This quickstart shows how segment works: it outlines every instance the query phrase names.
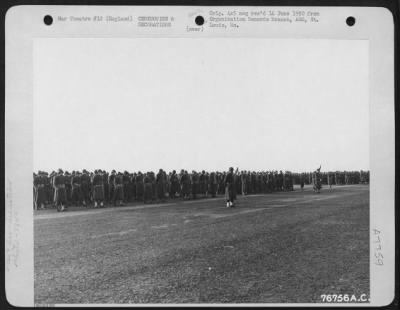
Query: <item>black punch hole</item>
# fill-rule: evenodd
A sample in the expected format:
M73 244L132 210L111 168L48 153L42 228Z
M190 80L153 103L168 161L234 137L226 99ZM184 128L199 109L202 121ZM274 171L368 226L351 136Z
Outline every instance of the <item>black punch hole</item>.
M195 22L198 26L202 26L204 23L204 18L200 15L195 18Z
M50 25L53 23L53 19L52 16L48 15L46 15L43 20L44 20L45 25L49 26Z
M353 16L349 16L346 20L347 25L349 26L353 26L355 24L356 20Z

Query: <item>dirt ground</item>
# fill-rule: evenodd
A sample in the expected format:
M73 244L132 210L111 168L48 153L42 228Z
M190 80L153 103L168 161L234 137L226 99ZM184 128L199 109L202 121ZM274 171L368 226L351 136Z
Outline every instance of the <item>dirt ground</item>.
M138 205L93 209L76 208L60 214L53 210L37 211L34 216L35 302L39 304L92 303L292 303L321 302L321 294L369 294L369 185L355 185L351 186L323 187L321 194L316 194L309 188L287 192L239 197L235 208L226 208L222 197L183 202L176 200L160 204Z

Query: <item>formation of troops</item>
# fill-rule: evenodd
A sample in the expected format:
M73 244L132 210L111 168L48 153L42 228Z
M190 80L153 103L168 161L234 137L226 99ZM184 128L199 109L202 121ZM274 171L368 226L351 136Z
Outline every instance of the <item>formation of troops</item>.
M115 206L138 201L145 203L158 201L163 202L167 199L195 199L205 197L216 197L220 195L225 195L227 207L233 207L237 195L265 194L274 192L294 190L294 184L299 184L302 190L305 184L314 184L317 170L319 172L317 177L321 184L333 185L369 183L369 171L333 172L321 173L320 168L310 173L292 173L288 171L241 171L230 168L227 172L214 171L210 172L203 171L199 172L182 170L178 173L174 170L168 173L162 169L155 173L151 171L131 173L127 171L121 172L111 171L111 173L100 169L90 172L86 170L68 172L61 169L49 173L42 171L33 174L33 193L35 209L43 209L49 205L56 207L57 211L63 211L70 206L87 206L102 207L106 204Z

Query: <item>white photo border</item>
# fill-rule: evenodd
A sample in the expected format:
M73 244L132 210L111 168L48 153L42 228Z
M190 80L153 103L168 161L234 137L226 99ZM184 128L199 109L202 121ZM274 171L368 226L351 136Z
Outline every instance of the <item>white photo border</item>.
M395 156L394 79L394 22L392 13L387 8L377 7L258 7L256 9L308 10L320 11L320 23L297 25L280 23L270 27L263 27L258 24L247 24L237 29L223 30L216 28L209 28L202 32L186 32L187 26L192 24L193 14L203 14L206 20L210 10L227 10L233 7L181 6L168 7L164 6L14 6L7 11L5 24L6 64L5 125L5 197L6 205L5 260L6 266L5 279L7 300L11 304L21 306L34 306L33 221L32 198L33 146L33 95L34 91L33 70L33 49L35 38L98 38L173 37L188 38L199 37L276 38L369 40L370 166L370 302L369 306L381 306L391 304L395 295ZM140 15L164 15L175 16L175 22L171 28L140 28L124 23L103 24L71 23L56 23L51 28L43 24L43 17L48 14L55 17L75 15L127 15L127 12L134 17ZM349 306L354 304L225 304L222 306ZM348 27L344 21L349 15L357 18L357 27ZM380 253L383 257L383 265L376 264ZM246 10L254 7L239 6L235 8ZM154 306L153 304L143 305L139 306ZM166 306L183 306L170 304Z

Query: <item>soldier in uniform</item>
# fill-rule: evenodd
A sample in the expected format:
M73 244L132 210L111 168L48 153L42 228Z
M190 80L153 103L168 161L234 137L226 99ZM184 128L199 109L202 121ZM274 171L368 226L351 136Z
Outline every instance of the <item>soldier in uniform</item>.
M103 177L104 195L104 201L105 203L109 201L109 176L108 172L107 172L103 170L102 173Z
M169 193L168 176L166 172L167 171L162 170L162 174L164 182L163 189L164 187L164 198L170 194L167 193Z
M51 197L49 198L52 204L55 206L54 201L55 192L54 183L54 179L57 174L57 171L53 170L49 177L50 179L51 193Z
M237 184L239 177L240 179L239 174L239 172L238 167L234 173L233 172L233 177L234 183L233 181L232 196L232 207L233 205L233 201L236 200L237 196L237 188L236 184Z
M321 185L321 176L320 174L321 166L318 168L317 168L313 174L313 180L314 188L314 192L320 193Z
M206 181L206 190L205 188L206 192L206 197L208 197L209 191L210 174L209 172L208 172L206 172L205 183Z
M43 174L45 189L45 204L49 204L52 199L52 187L49 176L47 172L44 172Z
M221 190L221 188L220 190L222 176L220 172L218 171L216 171L216 188L217 194L220 194Z
M190 197L190 189L191 191L190 177L187 171L182 170L181 173L180 186L181 184L181 195L183 199L183 200L191 198Z
M245 189L246 190L245 193L246 195L251 194L253 193L252 188L251 176L251 172L249 171L248 170L245 174L245 178L246 182Z
M294 185L292 173L289 170L288 172L288 189L289 191L293 191L294 189Z
M150 171L149 173L151 181L152 187L152 201L155 201L156 199L157 190L156 187L156 177L153 171Z
M129 183L129 173L126 171L124 171L124 173L122 177L123 181L124 197L124 202L129 202L131 198L131 195Z
M264 178L264 173L265 172L261 171L259 173L259 183L260 188L259 190L261 194L264 193L265 193Z
M277 171L271 171L272 190L273 192L277 191L278 186L277 183L278 185L277 178Z
M60 168L58 172L59 173L54 176L54 181L53 185L55 189L55 193L54 200L57 210L58 211L64 211L66 206L65 206L67 201L66 198L66 194L64 177L63 172Z
M199 176L197 172L193 170L192 173L191 177L192 189L192 198L194 199L198 198L197 197L199 186Z
M286 171L283 173L282 184L283 191L287 191L288 189L287 175L287 171Z
M71 199L71 203L75 205L80 205L81 202L83 202L81 192L81 179L79 171L77 171L72 173L71 181L72 189Z
M38 208L43 209L44 209L45 201L46 200L45 185L44 179L42 176L42 172L38 170L38 175L34 174L34 178L33 183L34 181L35 203L35 209L38 210Z
M282 170L280 170L278 177L278 185L279 191L283 191L283 184L284 186L283 182L284 178Z
M258 193L262 193L262 177L261 172L259 172L256 174L257 186L257 191Z
M204 196L206 193L206 175L204 169L199 176L199 190L198 188L199 194L200 194Z
M114 204L115 198L115 185L116 171L114 170L112 170L111 174L110 174L108 179L109 187L109 198Z
M83 201L83 205L86 206L87 202L88 204L90 200L90 187L91 180L88 171L87 171L84 169L81 176L81 192Z
M144 190L143 199L144 203L147 203L148 200L152 200L153 197L152 196L153 187L152 180L150 172L148 172L144 174L143 180Z
M267 181L266 180L267 184L267 192L269 193L273 191L273 184L272 175L271 171L267 171L266 173Z
M216 173L215 172L211 172L209 176L209 182L208 193L210 193L212 198L214 198L216 197L217 185Z
M219 188L219 194L224 194L225 192L225 184L224 182L226 174L224 171L221 175L220 173Z
M178 175L177 175L175 170L173 170L171 175L170 178L170 186L169 197L176 197L176 194L179 193L179 180Z
M136 178L137 174L135 173L134 173L130 175L130 183L131 187L132 199L134 201L136 201Z
M251 174L251 192L254 194L258 193L257 192L257 177L255 172L254 170Z
M102 208L104 205L104 185L103 176L101 172L101 170L95 170L92 180L93 195L94 207L97 208L99 204Z
M92 181L94 174L94 172L90 172L89 175L89 200L90 202L94 201L93 198L93 192Z
M172 172L169 172L168 175L165 171L166 179L166 184L165 188L166 188L165 192L167 197L170 197L171 187L171 183L170 179L172 174Z
M329 188L332 189L333 179L333 174L328 172L328 180Z
M123 178L123 174L119 172L118 173L114 179L114 197L113 202L115 207L117 204L118 201L120 206L124 205L123 204L124 198L124 191Z
M157 198L163 202L165 201L165 175L162 169L159 169L159 171L156 176L156 182L157 194Z
M235 180L235 195L240 194L242 193L242 189L241 180L240 172L237 172L235 175L236 179Z
M133 173L128 173L128 186L129 196L127 200L129 202L134 201L134 195L135 197L134 190L134 182L132 182L133 174Z
M349 183L349 175L347 171L344 172L345 185L348 185Z
M65 171L64 176L65 187L66 193L66 206L69 206L70 204L71 193L72 193L71 177L70 173L67 171Z
M303 173L301 173L300 180L300 184L301 190L304 190L305 174Z
M235 195L234 194L235 185L234 180L234 172L232 167L230 167L229 170L224 179L225 189L225 193L226 205L228 208L234 206Z
M49 177L50 184L51 188L49 200L54 204L55 189L53 185L54 184L54 180L55 176L57 173L53 170Z
M140 170L135 177L136 189L136 199L139 200L143 200L144 198L144 194L143 196L144 190L144 184L143 175Z

